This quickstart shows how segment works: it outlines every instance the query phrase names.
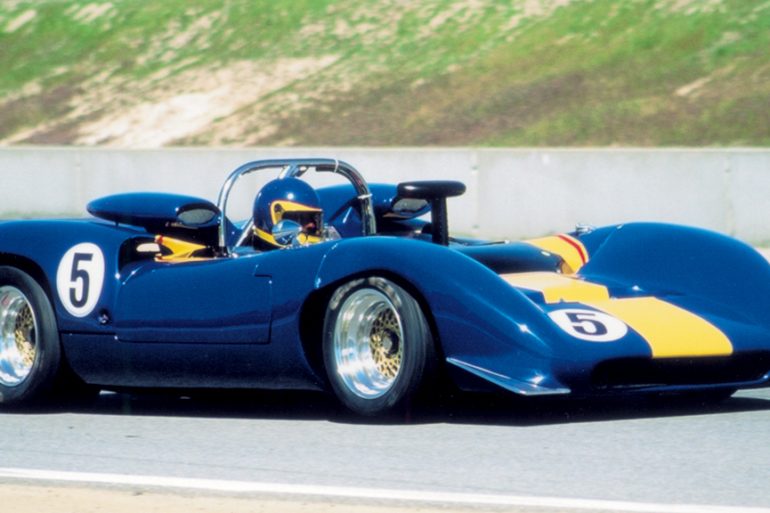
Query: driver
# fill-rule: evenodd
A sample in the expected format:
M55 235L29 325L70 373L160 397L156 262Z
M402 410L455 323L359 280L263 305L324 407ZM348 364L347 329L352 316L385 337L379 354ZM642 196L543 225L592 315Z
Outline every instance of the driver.
M291 243L281 244L273 237L273 228L282 220L296 221L302 229L297 241L302 245L320 242L322 238L323 228L323 213L318 195L310 185L303 181L296 178L285 178L270 181L260 191L255 200L253 209L254 225L254 244L257 249L269 249L289 247Z

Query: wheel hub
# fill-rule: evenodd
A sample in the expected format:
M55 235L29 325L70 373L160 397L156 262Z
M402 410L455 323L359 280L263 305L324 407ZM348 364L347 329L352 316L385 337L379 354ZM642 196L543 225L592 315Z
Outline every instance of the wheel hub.
M398 320L392 310L383 310L374 322L370 336L370 346L374 362L380 372L385 376L389 378L395 378L401 363L401 345L398 334L399 327Z
M14 333L17 349L19 351L23 364L30 367L34 361L35 353L35 330L34 321L31 310L28 305L19 313L16 322L16 328Z

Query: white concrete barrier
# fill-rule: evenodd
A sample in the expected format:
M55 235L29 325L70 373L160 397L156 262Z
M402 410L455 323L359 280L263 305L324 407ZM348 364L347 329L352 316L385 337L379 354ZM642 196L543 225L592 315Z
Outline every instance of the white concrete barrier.
M282 157L334 157L350 162L371 182L395 182L420 179L453 179L465 182L469 190L464 196L449 200L451 231L479 236L517 238L569 230L578 222L600 225L638 220L673 222L707 227L755 243L770 242L770 149L523 149L419 148L397 149L317 148L185 149L133 150L78 148L30 148L0 148L0 211L5 217L21 215L84 215L87 201L107 194L137 190L172 191L216 200L221 184L232 170L248 160ZM238 212L247 212L258 186L273 177L267 172L235 193ZM329 176L316 181L328 184Z

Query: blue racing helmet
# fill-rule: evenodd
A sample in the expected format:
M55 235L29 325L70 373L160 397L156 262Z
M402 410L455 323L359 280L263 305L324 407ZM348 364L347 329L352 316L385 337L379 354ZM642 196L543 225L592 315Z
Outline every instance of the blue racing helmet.
M321 242L323 230L323 213L318 195L310 185L303 181L296 178L273 179L261 189L255 200L253 209L254 227L255 236L259 239L274 247L287 247L275 240L273 233L273 227L282 220L287 219L299 223L302 228L302 232L300 241L305 244Z

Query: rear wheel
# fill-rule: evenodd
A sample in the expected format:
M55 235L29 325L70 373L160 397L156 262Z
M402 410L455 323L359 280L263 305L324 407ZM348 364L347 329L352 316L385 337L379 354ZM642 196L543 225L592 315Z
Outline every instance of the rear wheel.
M9 267L0 267L0 405L7 406L32 404L49 396L60 365L61 353L57 325L51 304L42 288L31 276L15 268Z
M331 387L342 404L354 412L364 415L378 415L405 409L431 376L435 358L432 336L427 322L418 302L403 288L384 278L370 277L349 282L336 290L329 303L325 318L323 348L324 363Z

